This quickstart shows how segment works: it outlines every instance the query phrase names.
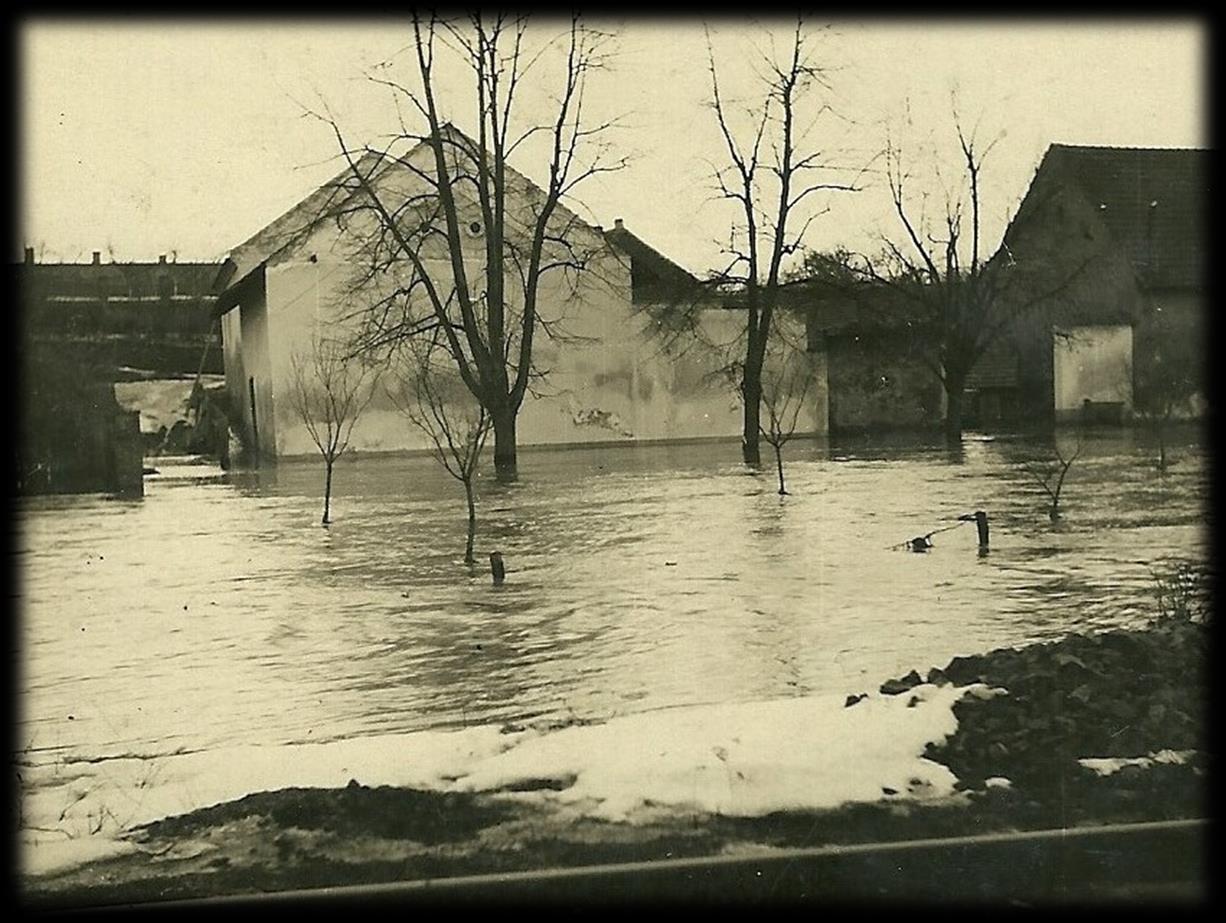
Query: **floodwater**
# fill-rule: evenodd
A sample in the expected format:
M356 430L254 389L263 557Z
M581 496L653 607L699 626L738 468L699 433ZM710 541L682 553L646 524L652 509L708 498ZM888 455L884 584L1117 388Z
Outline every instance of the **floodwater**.
M668 706L868 691L889 677L941 664L955 655L1149 619L1154 614L1153 571L1166 559L1207 557L1208 460L1194 433L1182 433L1165 476L1154 470L1155 449L1137 432L1089 435L1064 487L1062 522L1049 521L1042 490L1021 464L1043 450L1025 439L967 440L961 460L935 444L796 441L787 447L788 497L778 497L773 464L747 471L735 443L522 452L517 483L480 482L478 556L501 550L509 568L505 586L493 587L486 566L463 566L463 489L427 457L360 457L338 466L331 528L320 528L322 466L307 462L284 463L274 472L224 474L204 466L163 466L138 502L91 496L35 498L19 506L17 555L21 706L17 745L27 769L131 754L158 755L240 745L304 742L545 718L599 719ZM980 508L991 515L991 553L979 555L974 523L936 533L931 552L915 555L896 546Z

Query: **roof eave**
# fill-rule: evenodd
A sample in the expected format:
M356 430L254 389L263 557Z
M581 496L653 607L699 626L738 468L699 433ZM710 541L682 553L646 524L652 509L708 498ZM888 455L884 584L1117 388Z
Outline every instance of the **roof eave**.
M263 288L266 261L260 263L247 274L226 287L217 297L217 301L210 312L214 318L219 318L241 303L242 299L257 285ZM231 269L231 276L235 270Z

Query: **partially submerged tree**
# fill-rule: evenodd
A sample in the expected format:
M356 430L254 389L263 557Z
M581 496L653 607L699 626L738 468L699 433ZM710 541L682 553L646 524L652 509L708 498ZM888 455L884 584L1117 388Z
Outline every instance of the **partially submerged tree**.
M775 457L779 484L778 493L782 496L789 494L784 483L783 448L795 435L804 411L812 409L816 396L817 384L815 358L805 347L802 329L799 337L778 336L769 349L762 369L762 401L766 419L759 424L761 437L772 447Z
M388 397L400 412L425 435L432 445L432 454L448 474L464 486L467 508L467 534L464 559L466 564L474 565L474 546L476 530L475 477L492 421L486 409L472 396L447 358L444 347L430 342L401 350L398 367L391 375Z
M1172 421L1193 411L1193 401L1203 387L1200 356L1192 355L1199 347L1160 305L1154 305L1150 316L1137 338L1137 351L1133 361L1134 377L1134 414L1150 427L1158 444L1158 470L1165 473L1168 465L1167 443L1169 427Z
M960 167L959 180L935 218L930 213L926 194L917 204L911 195L900 149L890 145L886 151L886 175L894 211L904 234L902 244L885 238L883 254L878 259L859 258L855 267L862 280L876 283L890 293L898 309L914 320L915 353L942 384L946 397L945 436L950 445L961 443L964 392L969 375L988 347L1030 313L1057 303L1086 271L1096 253L1055 241L1041 251L1031 248L1025 259L1016 258L1010 244L1031 225L1047 217L1037 203L1010 223L1000 248L992 253L984 239L983 166L996 141L981 148L955 117Z
M1058 439L1053 439L1051 456L1043 459L1023 462L1023 468L1043 489L1049 500L1049 518L1054 522L1060 518L1060 505L1062 492L1068 472L1081 453L1083 445L1081 434L1079 430L1075 447L1072 452L1066 455L1059 443Z
M354 428L373 393L373 376L370 367L351 359L344 343L315 336L306 352L291 354L288 401L323 458L326 473L322 525L330 524L330 502L335 464L348 448Z
M822 191L854 191L855 184L824 179L834 168L811 134L816 122L831 109L819 95L830 88L824 71L813 55L810 36L799 18L781 59L765 54L759 62L763 83L760 97L751 103L748 131L738 132L730 101L725 98L708 34L712 105L726 149L728 163L714 172L720 196L735 205L738 214L725 249L730 261L714 281L743 294L746 323L743 359L737 364L738 390L743 406L742 448L746 463L760 463L761 407L763 395L762 374L783 283L784 260L797 250L809 226L820 212L805 208L809 197Z
M355 351L378 352L418 337L436 335L462 382L492 422L495 469L511 476L516 468L516 416L540 371L533 364L533 344L538 332L557 337L559 317L550 315L546 280L561 276L573 290L606 252L603 239L562 204L586 178L624 166L624 158L611 157L602 136L612 122L588 123L585 91L589 75L602 66L605 35L572 18L559 35L532 45L524 16L473 14L463 21L413 12L411 45L416 71L414 84L380 76L373 78L409 107L420 129L411 129L404 121L382 149L350 147L335 117L327 117L349 168L326 212L356 232L363 268L346 300L360 305ZM471 138L455 129L447 115L440 50L456 57L467 78L477 129ZM544 183L538 187L511 168L510 160L531 150L543 157ZM551 92L546 107L524 87L529 72ZM404 181L383 181L396 170ZM555 65L554 79L543 72Z

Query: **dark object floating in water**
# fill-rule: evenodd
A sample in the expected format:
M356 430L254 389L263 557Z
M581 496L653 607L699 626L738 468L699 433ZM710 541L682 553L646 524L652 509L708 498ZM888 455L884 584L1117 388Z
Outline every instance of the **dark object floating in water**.
M677 561L666 561L664 566L675 566L677 565Z
M980 557L988 554L989 540L989 526L987 514L981 509L972 514L965 514L958 516L955 525L936 529L924 535L913 538L894 548L904 547L913 552L920 553L926 552L934 546L930 536L959 527L962 523L972 522L976 523L978 532Z
M143 467L142 472L143 475L155 475L160 473L158 469L151 467Z
M494 585L501 585L505 579L505 568L502 556L500 552L495 551L490 553L490 562L493 581Z
M867 694L865 693L854 695L848 695L845 701L844 707L850 707L867 698Z

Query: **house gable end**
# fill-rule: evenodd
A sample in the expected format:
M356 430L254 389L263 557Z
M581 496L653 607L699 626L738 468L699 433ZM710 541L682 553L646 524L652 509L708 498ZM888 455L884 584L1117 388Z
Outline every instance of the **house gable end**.
M1203 286L1207 208L1209 196L1208 151L1193 149L1149 149L1053 145L1048 155L1059 162L1063 176L1078 187L1090 205L1096 211L1115 246L1125 256L1146 288L1199 288Z
M349 227L363 233L361 221L369 232L377 229L372 215L361 216L353 206L362 192L349 167L232 251L219 278L222 286L234 286L260 265L272 265L308 253L330 251L341 237L338 219L349 222ZM383 202L392 210L402 207L410 197L429 194L429 182L417 173L434 173L434 153L426 141L421 141L398 157L371 150L358 160L356 167L371 179ZM506 169L507 198L506 229L529 240L534 228L534 203L544 199L544 192L536 184L508 165ZM461 227L462 243L477 258L485 252L480 201L471 183L457 182L452 185ZM549 237L566 239L573 248L576 233L584 238L579 248L588 253L605 247L600 231L559 201L551 218ZM443 128L457 149L472 152L476 144L450 125ZM431 245L431 258L447 259L450 251L441 239Z

